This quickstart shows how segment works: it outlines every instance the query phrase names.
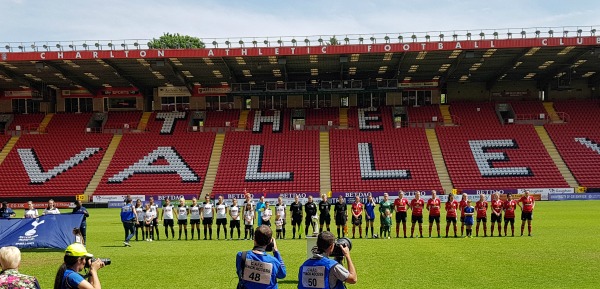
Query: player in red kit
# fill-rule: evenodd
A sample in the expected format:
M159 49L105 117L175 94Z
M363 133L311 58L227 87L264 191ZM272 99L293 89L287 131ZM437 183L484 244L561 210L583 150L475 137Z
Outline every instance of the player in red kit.
M525 221L527 221L528 227L528 236L531 236L532 227L531 223L533 218L533 212L535 205L535 201L534 197L530 195L530 191L526 190L525 195L520 198L518 204L522 211L522 215L521 218L522 222L521 227L521 236L523 236Z
M407 210L409 205L410 205L408 200L404 197L404 192L399 190L398 197L394 202L394 206L396 213L396 235L397 239L399 237L399 233L400 223L402 223L403 228L404 238L406 238L407 237L406 232L406 226Z
M497 190L492 196L491 206L492 210L491 217L491 227L490 236L493 237L494 233L494 227L495 223L497 223L498 233L498 237L502 236L501 231L502 216L502 212L504 204L503 201L501 201L499 197L500 194Z
M351 210L352 208L352 222L353 226L352 233L354 239L355 237L355 230L358 225L359 231L359 237L362 238L362 215L364 206L361 202L359 196L355 196L355 201L352 205Z
M411 238L413 238L414 232L415 223L418 222L419 224L419 229L420 237L423 238L422 228L423 218L423 209L425 205L425 204L424 200L420 198L420 193L418 190L415 195L415 198L411 201L410 205L412 213L411 220L412 225L411 228Z
M464 208L466 208L468 204L468 195L465 193L464 192L461 196L461 200L459 204L459 209L461 213L460 222L461 220L461 238L464 234L465 224L464 225L465 217Z
M435 190L433 190L432 193L432 197L427 201L427 205L426 207L429 212L429 237L431 237L432 227L433 227L433 223L435 220L438 236L439 239L441 237L440 232L440 212L441 202L439 198L437 198L437 194Z
M459 203L454 199L454 196L455 195L451 194L448 196L448 200L445 205L446 215L446 219L447 223L446 226L446 233L445 237L448 238L448 234L450 225L451 223L453 224L454 234L455 239L457 236L457 215L456 211L459 207Z
M486 198L484 194L480 194L480 199L476 204L475 208L477 213L476 238L477 237L478 237L479 232L480 222L483 222L483 229L484 237L487 237L487 214L488 204L486 200L485 201Z
M511 194L507 194L507 199L503 207L505 213L504 218L504 233L506 237L507 235L507 226L510 222L511 225L512 237L514 237L514 228L515 212L517 205L517 201L513 200Z

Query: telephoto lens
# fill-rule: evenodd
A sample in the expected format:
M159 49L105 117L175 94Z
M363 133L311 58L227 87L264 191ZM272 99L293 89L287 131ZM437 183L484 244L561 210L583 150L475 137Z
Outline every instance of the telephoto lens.
M352 248L352 244L351 240L345 237L336 240L333 251L332 252L330 256L333 257L343 257L342 247L347 247L350 251Z
M93 262L97 260L98 259L99 259L103 262L104 262L105 267L106 266L111 264L111 259L109 258L92 258L91 262Z

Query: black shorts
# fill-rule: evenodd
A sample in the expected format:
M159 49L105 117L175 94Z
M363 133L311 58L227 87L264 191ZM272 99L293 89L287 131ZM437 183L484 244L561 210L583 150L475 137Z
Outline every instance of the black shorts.
M358 226L362 225L362 215L357 216L359 217L352 216L352 224Z
M202 221L202 224L205 225L212 225L213 223L213 219L212 217L208 218L205 217Z
M178 220L178 225L187 225L188 223L187 219L182 219ZM194 220L189 220L192 221Z
M191 225L200 224L200 219L190 219L190 223Z
M164 219L163 222L163 226L171 226L171 228L174 224L174 220L172 219Z
M140 227L144 227L144 222L136 222L135 225L135 227L140 228Z
M223 225L224 227L227 223L227 219L225 218L218 218L217 217L216 222L217 227L219 225Z
M271 221L269 220L265 220L267 221L263 220L262 223L262 225L265 225L270 227L271 225Z
M504 220L505 224L508 224L509 223L514 225L515 218L509 218L505 217Z
M240 220L230 220L230 228L240 228Z
M342 226L346 225L347 220L347 216L345 215L337 215L336 214L335 219L336 226Z
M329 214L325 215L326 214L322 214L320 215L319 216L319 222L320 226L324 226L322 225L325 224L329 225L331 222L331 218Z
M463 223L465 222L465 216L461 216L460 218L460 222Z
M153 227L153 222L152 221L148 224L147 225L144 221L144 227L149 228Z
M502 220L502 215L500 214L501 215L497 215L493 213L491 215L491 221L492 223L499 222L499 224Z
M446 222L448 223L452 223L456 224L457 220L457 218L455 217L446 217Z
M481 217L483 218L477 217L477 223L481 222L482 220L484 223L487 222L487 217Z
M152 221L152 226L156 226L154 227L158 226L158 219L156 218L155 217Z
M292 215L291 222L292 226L298 225L299 226L301 225L302 221L302 216L300 215Z
M397 224L398 223L403 222L405 223L407 218L407 212L396 212L395 219Z
M533 212L522 212L521 219L523 221L528 220L532 220L533 218Z
M441 222L440 221L440 216L431 216L430 214L429 219L429 223L431 223L435 221L437 223Z
M418 216L412 215L411 217L411 221L413 224L417 222L421 224L422 222L423 224L423 216Z

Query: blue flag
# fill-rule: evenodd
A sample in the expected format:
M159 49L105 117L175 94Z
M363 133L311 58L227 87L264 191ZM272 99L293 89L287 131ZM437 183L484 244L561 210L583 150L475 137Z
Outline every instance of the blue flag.
M59 215L45 215L35 219L0 219L0 247L9 246L14 246L20 248L41 248L66 249L66 247L75 242L75 236L73 233L73 228L79 228L83 218L81 214L63 214Z

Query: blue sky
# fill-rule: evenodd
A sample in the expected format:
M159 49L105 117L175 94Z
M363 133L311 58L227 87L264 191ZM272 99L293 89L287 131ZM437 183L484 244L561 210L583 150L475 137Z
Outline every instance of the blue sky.
M258 1L215 1L168 0L160 1L118 0L89 1L61 0L0 0L2 11L2 23L0 31L0 42L14 42L92 40L146 39L160 36L165 32L187 34L205 39L222 38L286 36L333 35L438 31L497 28L547 27L576 26L588 27L599 24L600 7L596 1L554 0L540 1L508 0L500 1L442 0L438 1L396 0L370 1L366 0L276 1L272 0Z

